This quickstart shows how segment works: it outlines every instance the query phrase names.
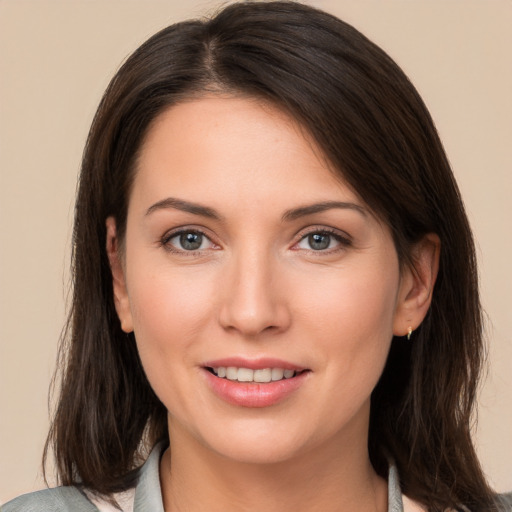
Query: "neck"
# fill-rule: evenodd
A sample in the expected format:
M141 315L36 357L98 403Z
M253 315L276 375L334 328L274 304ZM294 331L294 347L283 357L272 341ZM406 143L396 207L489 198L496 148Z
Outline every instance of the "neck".
M337 512L345 510L357 510L363 512L383 512L387 510L387 483L375 473L370 463L365 442L362 447L351 443L316 447L311 451L297 455L292 460L263 464L256 464L232 460L210 450L195 440L183 439L188 433L173 430L170 449L166 451L161 461L160 474L165 512L196 512L207 510L211 512L234 510L248 512L265 510L265 512L295 512L308 511Z

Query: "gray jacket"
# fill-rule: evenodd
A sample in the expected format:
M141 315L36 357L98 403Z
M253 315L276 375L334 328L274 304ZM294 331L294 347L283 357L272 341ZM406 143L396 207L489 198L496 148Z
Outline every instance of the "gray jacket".
M2 512L98 512L97 507L89 501L85 494L75 487L58 487L58 488L43 490L21 496L9 502L0 508ZM135 490L134 507L134 512L164 512L159 479L159 464L162 446L156 446L141 469L139 479ZM402 495L397 472L395 466L390 466L388 478L388 512L403 512ZM504 510L512 511L510 506Z

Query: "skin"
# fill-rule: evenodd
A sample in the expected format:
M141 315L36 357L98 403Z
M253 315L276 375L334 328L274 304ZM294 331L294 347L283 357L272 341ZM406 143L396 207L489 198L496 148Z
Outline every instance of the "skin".
M390 231L327 164L320 151L293 120L276 108L249 98L213 96L182 103L161 114L151 126L144 141L129 203L126 236L121 251L113 217L107 220L107 248L112 269L116 307L123 330L135 332L139 351L149 382L169 412L170 449L162 458L160 472L165 511L278 510L387 511L387 485L371 468L367 448L370 395L381 375L393 335L406 335L409 326L416 329L427 312L437 269L439 241L431 234L415 247L416 272L400 267ZM278 404L257 408L233 405L216 396L205 380L204 362L232 356L278 358L309 369L301 386ZM284 219L284 212L327 201L348 203L350 208L334 208ZM186 251L175 232L181 230L204 233L200 250ZM168 197L213 209L217 218L204 215L204 211L185 211ZM325 249L312 248L310 234L318 233L327 245Z

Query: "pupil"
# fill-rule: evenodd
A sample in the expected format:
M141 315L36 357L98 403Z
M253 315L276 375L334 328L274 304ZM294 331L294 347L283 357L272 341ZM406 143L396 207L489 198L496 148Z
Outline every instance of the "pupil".
M185 233L180 235L180 243L182 247L186 250L195 250L199 249L202 243L202 235L198 233Z
M308 236L308 240L311 248L315 250L322 250L328 248L330 241L330 235L320 234L312 234Z

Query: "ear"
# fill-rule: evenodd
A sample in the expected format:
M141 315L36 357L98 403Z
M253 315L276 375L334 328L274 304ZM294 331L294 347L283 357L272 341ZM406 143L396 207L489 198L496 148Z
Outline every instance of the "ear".
M408 334L410 329L416 330L425 317L431 304L433 291L439 268L439 259L441 244L438 235L429 232L414 247L412 251L412 264L407 266L402 270L401 279L394 319L393 332L395 336L404 336Z
M124 270L119 245L119 241L117 237L116 222L113 217L106 218L106 249L112 275L113 284L114 302L117 314L121 323L121 327L124 332L129 333L133 331L133 323L126 283Z

